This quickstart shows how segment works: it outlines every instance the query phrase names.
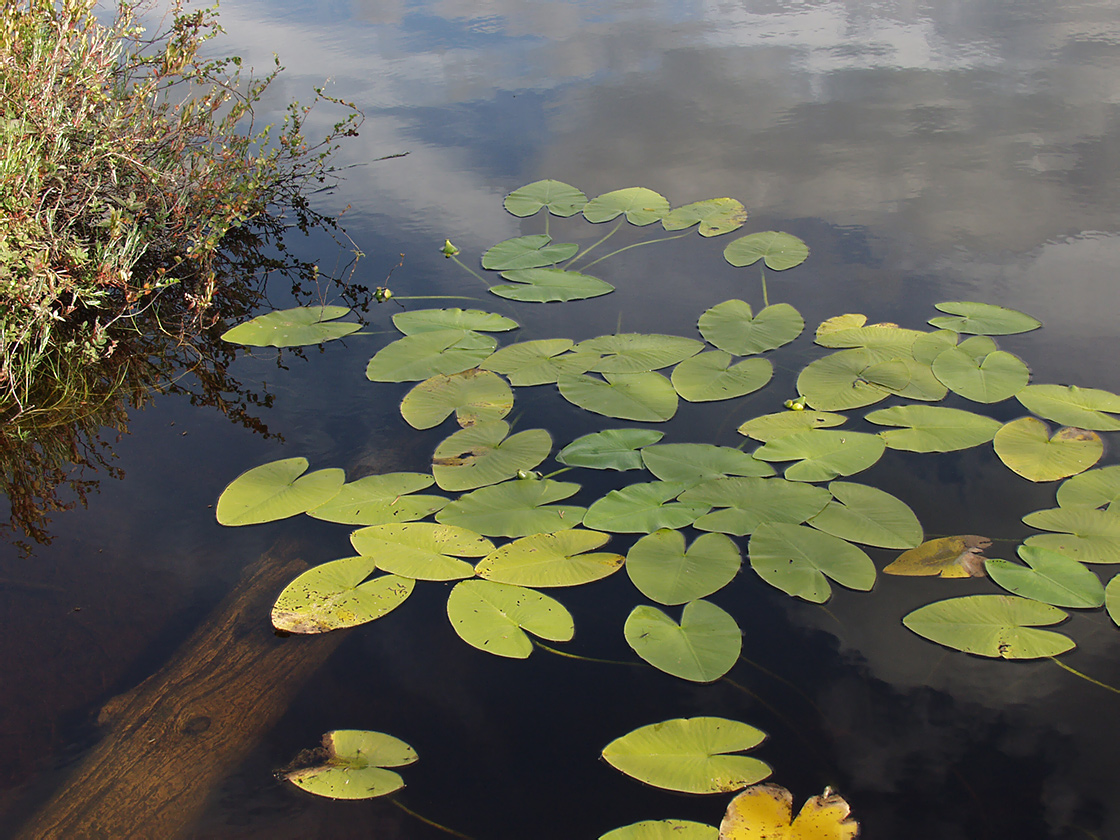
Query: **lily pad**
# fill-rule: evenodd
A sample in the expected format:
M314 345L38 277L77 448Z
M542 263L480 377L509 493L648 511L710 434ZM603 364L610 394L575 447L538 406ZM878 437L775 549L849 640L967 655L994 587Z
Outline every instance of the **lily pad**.
M758 759L734 754L757 747L767 737L764 732L744 723L716 717L697 717L673 719L641 727L613 741L604 748L602 755L607 762L625 774L655 787L689 793L718 793L735 791L766 778L771 772L770 767Z
M360 330L361 324L353 322L340 322L336 320L350 312L349 308L341 306L318 306L314 307L300 307L267 313L235 326L223 333L221 339L227 342L249 346L259 346L288 347L313 345L344 337Z
M374 558L379 568L392 574L418 580L446 581L474 577L473 565L457 558L466 557L482 557L494 549L493 544L479 534L464 528L434 523L415 522L411 523L369 526L355 531L351 534L351 543L362 556Z
M614 290L614 286L598 278L578 272L554 268L531 268L502 271L501 276L513 284L491 286L489 292L507 299L526 302L563 302L593 298L607 294Z
M671 381L678 394L689 402L705 402L731 399L757 391L769 382L774 371L770 360L753 358L732 365L732 354L717 350L702 353L680 362L672 372Z
M1111 512L1120 513L1120 465L1113 465L1103 468L1093 469L1070 478L1063 482L1057 490L1056 499L1059 507L1086 507L1095 508L1104 507Z
M530 183L511 192L504 200L505 210L518 217L534 216L541 208L547 208L550 214L562 217L569 217L579 212L587 202L586 194L576 188L563 182L551 179L545 179Z
M948 393L948 388L935 377L929 365L921 363L910 357L895 359L890 359L866 368L862 375L871 383L887 389L893 394L909 399L930 402L941 401ZM881 376L884 369L889 370L890 379ZM890 381L897 377L900 381Z
M574 636L574 623L570 613L562 604L549 596L524 587L484 580L465 580L456 584L448 597L447 614L456 633L466 642L477 649L503 657L523 659L531 655L533 644L526 632L550 641L568 641Z
M395 327L405 335L409 335L446 330L460 330L482 332L504 332L519 328L519 323L502 315L477 309L443 308L416 310L396 313L392 318Z
M737 449L709 444L660 444L644 447L641 452L642 459L647 469L662 481L680 481L692 483L730 476L769 476L775 472L769 464L755 459L749 454Z
M612 220L624 213L630 223L639 226L644 226L662 219L670 213L670 202L656 191L640 187L631 187L605 193L589 201L583 208L583 215L589 222L600 223Z
M742 536L752 533L765 522L800 524L821 512L832 497L824 488L778 478L730 477L705 482L682 493L680 498L682 502L708 504L716 509L698 518L693 526L700 530Z
M1029 545L1020 545L1017 552L1026 566L999 559L989 559L985 565L988 575L995 583L1014 594L1059 607L1093 609L1101 606L1105 600L1105 590L1097 576L1078 561L1057 552Z
M606 544L610 538L608 534L582 529L575 529L549 533L541 533L515 540L489 553L476 567L476 574L483 579L522 586L543 587L577 586L607 577L620 569L625 559L622 555L606 552L587 553Z
M870 412L865 419L874 424L903 427L898 429L879 433L887 446L892 449L916 452L946 452L964 449L983 444L993 439L1001 424L998 420L966 411L939 406L895 406Z
M956 346L960 335L951 330L936 330L932 332L924 332L917 338L911 348L911 353L916 360L927 365L932 365L935 360L942 352ZM996 349L993 345L992 350Z
M670 419L677 411L678 397L669 380L662 375L654 372L633 373L604 373L602 379L587 375L561 375L556 381L561 395L570 402L588 411L614 418L647 422L662 422Z
M785 470L784 476L790 481L825 481L841 476L848 476L866 469L878 461L885 449L885 442L877 435L821 429L815 429L781 437L766 443L753 453L755 458L766 461L798 461Z
M615 829L600 836L599 840L719 840L719 830L713 826L686 820L665 819L663 820L645 820Z
M415 386L403 399L400 406L401 415L413 428L424 429L437 427L454 411L459 426L468 427L480 422L498 420L505 417L512 408L514 400L510 387L501 377L489 371L474 368L455 374L434 376Z
M632 484L620 490L614 490L590 505L584 519L584 525L589 528L614 533L650 533L662 528L676 529L689 525L711 508L703 503L688 503L671 501L691 485L686 482L674 482L658 481L654 482Z
M847 418L840 414L809 410L787 411L764 415L749 420L738 427L738 432L753 439L766 442L795 433L813 429L833 427L843 424Z
M483 268L498 271L544 267L551 266L569 259L578 252L579 246L574 243L565 243L551 244L551 237L547 234L537 234L513 238L494 245L483 254L481 261Z
M865 349L857 348L836 352L810 362L799 374L797 382L798 392L803 395L809 406L820 411L838 411L866 406L885 399L888 395L888 391L868 381L863 374L872 364L870 354Z
M665 230L669 231L682 230L698 223L700 236L712 237L739 229L747 220L747 212L739 201L731 198L714 198L691 203L674 209L661 220Z
M664 436L663 432L645 429L610 429L582 436L563 448L556 456L557 461L568 466L623 471L640 469L643 465L640 448L657 442Z
M626 570L631 580L641 593L655 602L667 605L678 605L713 594L731 582L738 573L741 565L741 556L738 548L732 540L722 534L710 533L701 535L685 550L685 537L677 530L661 529L639 539L631 548L626 557Z
M498 483L518 475L519 471L531 470L543 461L550 452L552 444L550 435L542 429L531 429L506 437L510 427L505 421L497 420L478 424L454 433L438 445L433 455L433 473L437 485L447 491L463 491Z
M1105 588L1106 599L1105 603L1107 612L1114 624L1120 626L1120 575L1114 575Z
M999 402L1016 395L1028 385L1031 373L1024 362L1013 354L1002 351L993 351L978 359L962 347L952 347L941 352L932 362L932 373L952 391L970 400L987 404Z
M727 612L707 601L695 600L685 606L680 624L655 607L638 606L630 614L625 624L624 634L628 643L643 660L662 671L692 682L706 683L716 681L734 666L741 652L742 634L736 622Z
M990 335L1001 335L1016 334L1031 331L1042 326L1041 322L1031 316L1016 310L986 303L954 301L935 304L935 308L950 315L932 318L927 322L938 329L948 329L960 333Z
M410 745L393 736L378 732L358 730L335 730L324 735L319 757L320 763L286 772L283 777L309 793L333 799L364 799L387 795L403 787L404 783L399 774L384 768L408 765L417 760L417 754Z
M844 540L805 526L776 523L764 523L755 530L749 541L748 552L752 568L769 584L791 595L816 603L824 603L832 596L828 578L850 589L868 591L873 587L876 576L875 565L862 550Z
M850 807L844 799L827 787L823 795L811 797L802 808L796 819L792 819L793 796L786 788L773 784L751 786L739 794L730 802L719 829L719 840L853 840L859 835L859 824L850 817Z
M673 365L698 353L703 347L701 342L679 336L631 333L602 336L584 341L576 346L576 351L598 353L603 357L592 366L591 371L603 373L635 373L655 370Z
M737 267L748 266L762 259L767 267L773 270L784 270L798 266L806 260L809 254L809 248L801 239L789 233L774 231L766 231L747 235L733 241L724 249L724 256L728 263Z
M343 485L339 492L329 501L306 512L313 518L342 524L363 525L385 524L422 519L439 510L451 500L444 497L431 495L413 495L417 491L433 485L435 479L429 474L402 472L368 476Z
M334 468L319 470L303 476L309 465L307 459L298 457L274 461L251 469L238 476L222 492L216 505L216 518L221 525L240 526L274 521L294 516L325 504L337 495L345 482L344 470Z
M905 552L884 568L883 573L904 576L939 576L947 578L985 577L983 550L989 548L992 541L986 537L975 535L961 535L933 539Z
M1074 641L1061 634L1036 628L1061 623L1068 615L1056 607L1013 595L972 595L936 602L914 611L903 618L903 624L918 635L947 647L985 657L1009 659L1032 659L1056 656L1075 647Z
M282 631L299 634L316 634L367 623L386 615L406 600L413 590L415 581L393 575L383 575L367 580L376 568L374 558L357 556L328 562L305 571L285 587L272 607L271 618L274 627Z
M1038 482L1058 480L1084 471L1095 464L1103 454L1103 443L1098 435L1093 432L1074 428L1061 428L1051 438L1049 427L1044 422L1033 417L1023 417L1005 424L994 434L993 445L999 458L1010 470L1031 481Z
M1053 508L1032 512L1023 517L1023 522L1031 527L1056 533L1033 535L1024 541L1025 545L1053 550L1085 563L1113 564L1120 563L1120 516L1114 513L1086 508Z
M594 352L569 352L574 345L571 339L545 339L512 344L499 349L480 364L481 368L505 375L513 386L529 386L555 383L561 374L581 374L590 369L600 357Z
M573 496L580 488L578 484L546 480L523 480L515 479L479 489L464 495L441 510L436 517L438 522L466 528L488 536L516 537L575 528L582 520L587 509L574 505L556 505L550 504Z
M732 299L713 306L701 315L698 322L698 327L705 340L721 350L737 355L758 354L784 346L798 337L804 328L804 320L798 311L791 305L784 303L771 304L754 316L750 304L738 299Z
M1015 396L1029 411L1042 417L1064 425L1099 431L1120 431L1120 418L1111 415L1120 411L1120 396L1106 390L1047 384L1025 386Z
M858 327L851 321L844 321L842 326L837 327L835 320L823 322L816 332L815 341L819 345L831 348L862 348L868 351L872 360L876 362L896 358L910 357L915 340L925 334L919 331L901 328L894 324L878 324L863 326L866 319L863 315L851 316L840 316L847 319L856 318L859 322Z
M476 367L492 353L497 343L493 337L469 330L449 329L421 332L401 338L385 346L370 359L366 369L366 378L372 381L388 382L421 381L437 374L452 374Z
M909 506L891 494L873 487L857 483L834 481L827 487L834 498L824 509L809 520L810 525L824 532L851 542L886 548L914 548L922 542L923 530L917 518Z

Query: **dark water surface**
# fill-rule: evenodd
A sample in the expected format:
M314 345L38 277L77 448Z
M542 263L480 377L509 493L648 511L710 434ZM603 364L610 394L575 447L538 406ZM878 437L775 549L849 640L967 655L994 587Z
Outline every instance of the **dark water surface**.
M512 311L437 252L449 237L472 265L492 243L542 228L504 213L502 195L536 178L559 178L593 194L641 184L679 204L720 195L741 199L751 214L745 231L790 230L813 248L806 265L770 280L770 298L795 304L809 324L766 390L720 407L683 405L664 441L740 444L735 426L752 415L781 409L821 319L850 311L920 329L939 300L982 300L1031 312L1045 329L999 341L1030 364L1034 380L1120 390L1117 266L1120 262L1120 8L1116 2L459 2L225 0L220 48L264 68L275 51L286 66L270 104L303 97L324 79L367 113L363 130L342 152L355 169L319 207L341 212L362 258L356 281L389 284L397 295L472 295L452 304ZM996 590L987 582L880 577L872 594L840 589L825 608L786 597L747 570L712 599L734 613L744 632L744 657L726 682L698 687L651 669L561 659L539 650L526 661L499 660L461 644L443 614L448 585L425 584L393 615L351 633L266 739L215 790L193 837L446 838L386 802L328 802L305 795L270 774L332 728L364 728L394 733L418 749L401 803L472 838L592 838L639 819L686 818L717 825L729 797L688 797L643 787L597 758L604 744L638 726L674 717L721 715L756 725L771 736L756 752L799 802L832 784L848 798L867 838L1120 838L1120 695L1078 679L1050 662L993 662L938 648L900 626L906 612L941 597ZM430 451L450 430L411 431L396 410L409 386L366 382L365 361L392 338L389 304L370 311L371 332L296 358L246 352L234 373L276 394L264 420L284 441L264 439L182 399L162 398L132 419L132 433L115 447L126 476L54 522L55 541L27 558L0 546L2 797L9 824L37 805L96 738L92 722L103 702L152 673L234 585L244 567L282 537L298 538L311 563L349 555L348 528L303 519L233 530L217 526L210 505L236 474L271 459L300 456L356 474L428 467ZM607 298L563 305L516 305L520 340L564 336L578 340L617 330L694 335L698 314L732 296L761 305L756 269L731 269L720 256L724 242L694 237L621 254L599 273L619 288ZM891 452L864 478L910 503L929 534L977 533L1017 540L1030 533L1020 516L1053 505L1054 487L1018 480L985 447L942 457ZM576 617L576 639L566 648L583 656L636 661L621 634L626 614L642 600L623 574L584 588L554 591ZM1076 615L1063 628L1080 646L1061 661L1106 683L1120 686L1120 631L1098 610ZM519 428L547 427L558 447L600 425L545 387L518 390ZM302 246L328 269L346 255L315 238ZM590 243L603 232L584 223L552 223ZM580 473L590 500L618 484ZM1014 402L990 408L1000 420L1026 413ZM880 568L893 553L871 551Z

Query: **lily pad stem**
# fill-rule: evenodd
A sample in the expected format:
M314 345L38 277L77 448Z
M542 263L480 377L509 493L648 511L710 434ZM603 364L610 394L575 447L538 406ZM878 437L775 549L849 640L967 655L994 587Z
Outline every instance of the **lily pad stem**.
M601 664L636 666L641 666L645 663L603 659L574 654L553 648L534 639L532 641L535 646L554 654L563 657L583 661Z
M420 814L406 806L394 797L389 799L390 801L405 813L426 824L446 833L464 840L474 840L471 836L458 831L438 823Z
M1067 665L1051 655L1050 659L1061 668L1097 686L1108 690L1114 693L1120 694L1120 689L1097 680Z
M602 238L574 256L568 263L568 270L572 269L577 262L616 233L626 219L623 218L606 234Z
M471 268L464 263L455 255L451 255L449 258L488 287L489 287L488 281Z
M402 296L395 296L391 299L395 301L404 300L460 300L481 301L482 299L471 296L449 295Z
M763 295L764 307L768 307L769 305L767 287L764 267L760 264L760 273Z
M583 270L587 270L596 264L605 260L610 257L628 250L634 248L645 245L671 241L677 239L683 238L689 234L685 233L674 236L662 238L647 240L629 245L611 252L590 263L583 267Z
M571 470L574 468L570 466L566 466L552 472L542 476L540 480L546 480Z

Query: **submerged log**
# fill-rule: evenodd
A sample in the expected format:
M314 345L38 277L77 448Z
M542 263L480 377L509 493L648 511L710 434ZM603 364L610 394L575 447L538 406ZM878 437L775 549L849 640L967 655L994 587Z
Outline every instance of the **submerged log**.
M211 790L242 760L288 708L295 694L334 650L344 635L341 631L316 636L283 638L274 635L269 620L270 608L281 588L308 567L289 545L272 550L249 566L235 589L160 671L105 706L100 717L108 731L77 767L61 789L23 826L18 839L77 838L88 840L131 838L172 838L191 825L200 814Z

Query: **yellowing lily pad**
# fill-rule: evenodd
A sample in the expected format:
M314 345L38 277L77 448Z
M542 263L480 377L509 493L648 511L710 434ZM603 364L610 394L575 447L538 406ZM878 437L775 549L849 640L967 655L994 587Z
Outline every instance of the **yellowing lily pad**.
M991 539L971 534L933 539L922 543L918 546L902 553L898 558L883 569L886 574L905 576L939 576L947 578L981 577L985 575L983 551L991 545Z
M364 799L386 795L403 787L404 783L400 775L384 768L402 766L415 762L418 757L412 746L386 733L358 730L337 730L324 734L321 749L310 754L313 765L290 769L284 773L284 778L306 791L316 795L334 799Z
M730 198L714 198L691 203L674 209L661 220L665 230L672 231L686 229L698 223L700 236L709 237L716 236L738 229L745 223L747 216L746 210L738 200Z
M995 433L993 443L996 453L1004 464L1015 473L1035 482L1054 481L1082 472L1095 464L1103 454L1103 442L1095 432L1069 427L1059 429L1051 438L1049 427L1042 421L1032 417L1023 417L1006 424Z
M383 575L367 580L377 567L373 558L357 556L328 562L307 570L286 586L273 605L271 619L274 627L285 632L300 634L316 634L367 623L384 616L405 601L413 590L414 580L391 575Z
M859 835L859 824L851 818L849 803L827 787L822 795L812 797L804 804L796 819L792 815L793 796L787 789L775 784L763 784L750 787L738 794L729 804L719 829L719 840L852 840Z

